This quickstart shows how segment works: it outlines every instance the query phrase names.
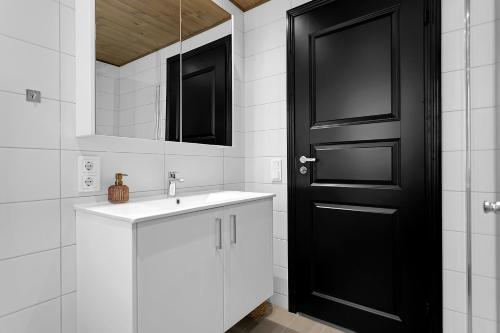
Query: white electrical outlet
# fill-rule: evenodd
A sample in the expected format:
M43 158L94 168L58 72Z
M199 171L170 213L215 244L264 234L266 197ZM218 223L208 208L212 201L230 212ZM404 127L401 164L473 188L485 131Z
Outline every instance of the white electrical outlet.
M79 156L78 161L78 192L93 192L100 191L100 157L92 156Z

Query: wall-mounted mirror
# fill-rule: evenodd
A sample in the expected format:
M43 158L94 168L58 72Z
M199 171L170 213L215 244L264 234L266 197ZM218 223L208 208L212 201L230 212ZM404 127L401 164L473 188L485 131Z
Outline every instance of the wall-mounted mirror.
M159 140L165 138L164 133L166 102L166 89L167 75L165 58L180 54L180 0L95 0L96 45L95 86L96 134ZM169 80L179 80L178 76L169 78Z
M232 65L232 24L231 15L212 1L200 0L183 0L181 11L181 31L182 35L181 46L182 77L181 84L182 97L181 112L181 136L183 142L199 143L217 145L231 145L232 139Z
M81 14L77 19L77 136L100 135L230 146L232 142L233 86L233 24L232 15L211 0L182 0L182 6L180 0L91 0L77 2L77 9ZM96 74L89 77L90 70Z

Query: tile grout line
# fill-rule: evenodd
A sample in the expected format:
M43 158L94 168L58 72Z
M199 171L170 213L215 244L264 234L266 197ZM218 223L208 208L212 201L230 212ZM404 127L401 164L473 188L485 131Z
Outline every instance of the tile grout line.
M42 305L61 298L61 296L56 296L34 304L24 307L21 308L14 311L13 311L0 315L0 319L2 319L20 312Z

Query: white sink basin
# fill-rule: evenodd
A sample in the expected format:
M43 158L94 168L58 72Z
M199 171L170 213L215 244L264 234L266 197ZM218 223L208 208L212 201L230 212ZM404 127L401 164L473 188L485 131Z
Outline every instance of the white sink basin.
M141 199L122 204L112 204L107 202L94 204L75 205L75 210L119 220L131 223L135 223L150 220L202 210L214 208L273 197L276 194L232 191L223 191L219 192L203 193L194 195L178 196L174 198L160 197Z

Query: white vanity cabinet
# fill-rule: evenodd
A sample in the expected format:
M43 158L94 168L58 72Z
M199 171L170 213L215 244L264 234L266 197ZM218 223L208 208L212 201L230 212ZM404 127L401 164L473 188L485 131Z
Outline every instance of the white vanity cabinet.
M171 215L159 218L157 213L151 218L124 219L119 213L116 220L104 213L102 208L88 209L77 209L78 333L155 333L159 332L206 333L223 333L271 296L273 291L272 258L272 196L267 195L250 200L211 205L198 210L188 209L186 213ZM136 211L133 207L122 206L127 212ZM156 204L144 203L145 208Z
M138 333L169 332L222 332L223 304L223 251L218 249L219 225L222 221L217 217L222 215L223 210L211 210L176 216L169 219L141 223L137 225L137 289L138 311Z
M224 264L224 332L230 328L256 307L273 294L273 277L272 267L273 263L272 234L272 200L231 206L224 210L224 221L226 225L226 238Z

